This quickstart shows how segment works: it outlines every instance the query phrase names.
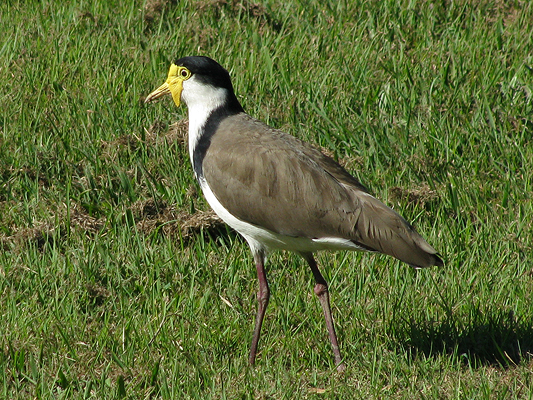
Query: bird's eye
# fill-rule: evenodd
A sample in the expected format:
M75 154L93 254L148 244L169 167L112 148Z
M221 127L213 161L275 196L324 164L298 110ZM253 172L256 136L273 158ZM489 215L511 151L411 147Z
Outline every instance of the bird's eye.
M191 74L190 75L190 71L184 68L179 72L182 78L189 78Z

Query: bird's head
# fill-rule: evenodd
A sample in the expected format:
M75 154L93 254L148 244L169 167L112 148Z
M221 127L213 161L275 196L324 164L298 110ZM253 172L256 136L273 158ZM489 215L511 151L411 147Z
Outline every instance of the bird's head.
M171 64L167 79L161 86L147 96L145 102L147 103L166 95L171 94L175 104L179 107L182 100L189 107L199 104L215 103L219 103L225 107L232 108L243 111L235 96L229 73L222 66L212 59L204 56L194 56L177 59Z

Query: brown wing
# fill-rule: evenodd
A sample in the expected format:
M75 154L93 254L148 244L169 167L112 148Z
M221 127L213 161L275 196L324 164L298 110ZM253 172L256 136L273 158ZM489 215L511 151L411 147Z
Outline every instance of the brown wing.
M364 248L391 255L414 266L427 266L441 263L435 251L401 216L367 193L366 189L337 163L310 145L292 136L271 128L245 114L241 114L223 119L206 153L203 165L203 174L221 204L239 219L287 236L316 238L333 237L349 239Z

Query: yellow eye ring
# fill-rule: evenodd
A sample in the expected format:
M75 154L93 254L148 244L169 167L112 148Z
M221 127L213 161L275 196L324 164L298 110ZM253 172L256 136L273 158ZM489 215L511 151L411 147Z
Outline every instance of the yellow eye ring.
M181 69L180 67L179 75L183 80L187 79L191 76L191 72L187 69L183 67Z

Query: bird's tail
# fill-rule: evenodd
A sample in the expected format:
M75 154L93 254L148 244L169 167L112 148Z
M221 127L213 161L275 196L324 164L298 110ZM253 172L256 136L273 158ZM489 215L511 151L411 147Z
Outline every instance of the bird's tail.
M394 257L410 265L415 268L423 268L433 266L443 266L443 260L434 248L417 232L415 228L396 212L371 196L363 200L361 212L354 230L358 237L353 241L363 246Z

